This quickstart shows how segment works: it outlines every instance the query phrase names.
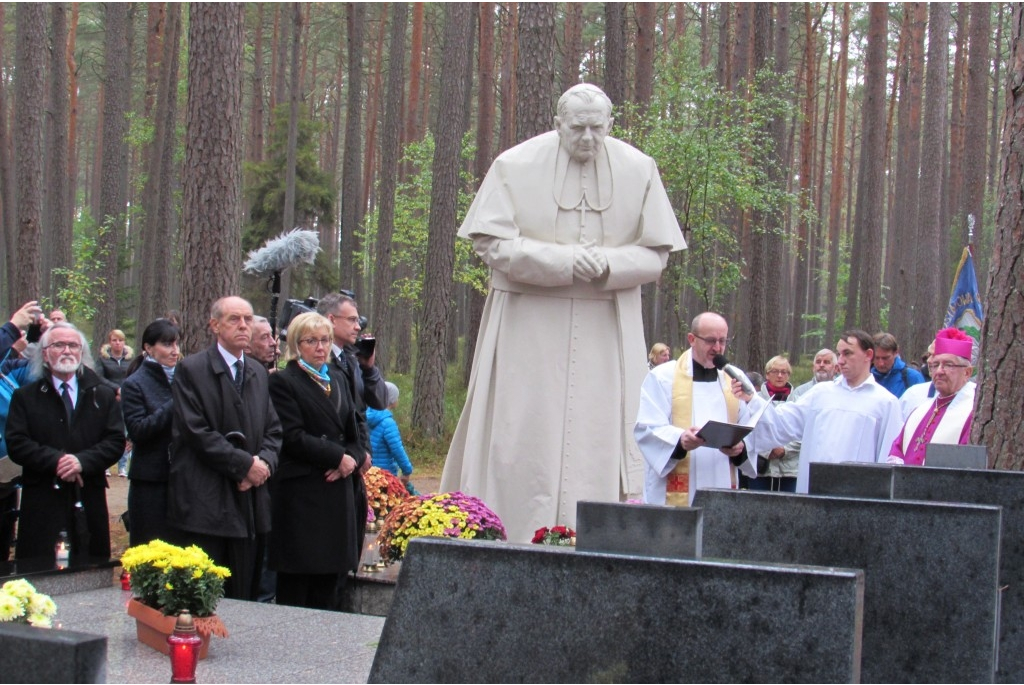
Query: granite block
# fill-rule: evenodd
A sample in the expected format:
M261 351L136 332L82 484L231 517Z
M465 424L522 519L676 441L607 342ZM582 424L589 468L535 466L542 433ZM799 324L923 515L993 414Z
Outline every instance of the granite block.
M613 503L580 501L577 505L577 531L576 550L688 559L700 558L701 546L701 513L699 509Z
M0 622L0 651L3 666L0 670L0 683L106 683L107 639L101 636L66 630L56 630L35 628L24 624Z
M357 683L366 681L384 618L225 599L220 602L217 610L231 635L227 638L213 637L208 658L199 663L197 671L198 683ZM110 683L167 683L170 678L169 659L136 640L134 620L126 614L125 606L130 594L115 588L68 594L59 599L57 618L66 629L87 630L107 637L107 678Z
M699 490L693 504L704 509L703 551L705 558L740 559L770 563L795 563L864 569L865 578L862 682L992 682L996 672L999 605L998 577L1001 515L1000 507L961 504L894 501L725 490Z
M988 465L987 448L983 445L966 445L931 443L927 445L925 463L930 467L936 467L970 469L986 469Z
M863 468L852 471L848 468L855 463L810 463L808 490L811 494L844 497L865 497L875 499L892 499L892 479L893 465L862 463Z
M611 555L549 546L418 538L411 541L370 674L371 682L857 682L859 675L864 576L857 570Z
M890 469L893 497L902 500L961 502L1002 506L1003 515L1000 565L1001 609L999 659L995 681L1006 683L1024 682L1024 472L982 469L978 470L953 470L946 468L898 466ZM848 481L851 491L865 483L865 473L872 469L867 465L853 465L811 464L811 487L814 494L819 470L830 472L828 479ZM875 498L877 491L869 486L853 495ZM875 477L869 473L867 480Z

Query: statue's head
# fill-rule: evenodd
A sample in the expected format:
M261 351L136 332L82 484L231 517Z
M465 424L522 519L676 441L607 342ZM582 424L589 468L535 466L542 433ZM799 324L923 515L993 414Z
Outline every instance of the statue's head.
M555 128L558 132L561 145L576 162L586 162L596 156L602 147L604 139L612 128L612 102L600 88L590 84L578 84L565 92L560 98L557 105L557 115L554 119Z

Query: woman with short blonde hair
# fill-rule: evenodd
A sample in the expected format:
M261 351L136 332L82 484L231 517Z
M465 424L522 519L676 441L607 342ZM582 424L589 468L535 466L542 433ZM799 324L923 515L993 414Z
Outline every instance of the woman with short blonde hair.
M360 470L370 467L351 391L344 377L330 362L334 332L330 320L312 311L293 318L287 329L286 367L269 376L269 392L282 425L282 446L274 483L269 568L277 572L277 604L324 609L334 609L336 588L358 564L365 527L367 502Z

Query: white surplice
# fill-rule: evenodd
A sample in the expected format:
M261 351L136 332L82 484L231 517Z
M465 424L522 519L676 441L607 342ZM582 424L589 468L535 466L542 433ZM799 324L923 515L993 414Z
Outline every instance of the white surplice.
M903 423L899 400L870 376L855 388L851 388L842 375L831 383L818 383L799 399L768 407L748 439L757 452L793 440L802 440L797 485L797 493L808 493L809 464L813 462L884 462ZM758 411L765 401L756 395L749 404L752 411Z
M729 378L719 371L720 382L693 382L692 422L683 428L672 424L672 395L677 363L692 364L691 355L685 354L674 363L661 364L650 371L642 385L634 435L645 460L643 501L648 504L665 504L667 477L681 460L671 458L682 434L687 428L703 426L709 420L728 422L727 408L722 386L729 387ZM701 447L687 454L690 464L689 498L691 503L697 490L701 488L729 488L734 486L729 458L716 448ZM756 469L750 459L748 450L748 460L739 467L750 477L756 476ZM749 409L741 404L738 422L743 423L749 417Z

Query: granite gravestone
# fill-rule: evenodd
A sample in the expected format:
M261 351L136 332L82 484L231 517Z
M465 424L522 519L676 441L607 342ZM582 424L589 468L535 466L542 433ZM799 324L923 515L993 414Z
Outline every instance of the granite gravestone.
M32 627L24 624L0 622L0 653L2 660L0 671L0 683L106 683L107 651L107 637L66 630L50 630Z
M859 678L864 576L857 570L646 558L575 551L557 547L422 538L411 541L370 674L369 682L854 682ZM766 637L775 635L789 636L784 643Z
M995 674L999 607L998 576L1001 509L985 506L809 496L729 490L699 490L693 504L704 509L703 557L781 563L829 565L864 569L866 579L862 682L992 682Z
M1001 506L1003 511L1000 556L1001 613L999 657L996 681L1004 683L1024 682L1024 472L982 469L978 470L860 464L821 464L811 464L809 485L812 494L833 494L839 492L849 496L888 499L960 502Z
M700 557L701 543L701 513L699 509L630 504L579 501L577 505L577 532L576 549L584 551L695 559Z

